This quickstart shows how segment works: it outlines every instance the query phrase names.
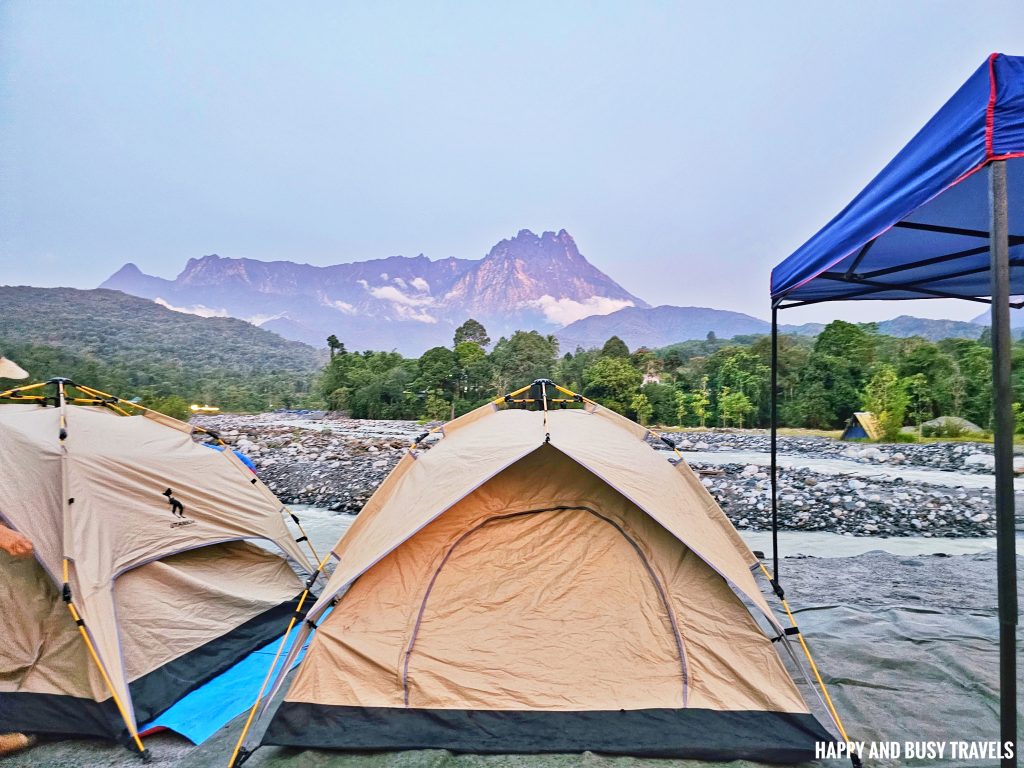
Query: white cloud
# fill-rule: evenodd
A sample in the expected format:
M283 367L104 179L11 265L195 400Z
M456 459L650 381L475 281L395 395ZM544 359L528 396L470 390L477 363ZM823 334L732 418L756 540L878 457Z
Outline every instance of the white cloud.
M367 288L370 294L376 298L398 304L413 307L431 306L434 302L433 297L429 296L422 297L418 296L409 296L405 294L397 288L391 285L369 288Z
M255 315L250 317L242 318L253 325L260 326L269 321L283 318L288 316L283 312L271 315Z
M205 317L228 317L229 315L226 309L215 309L207 307L203 305L194 305L190 307L178 307L173 305L158 296L153 302L173 311Z
M359 284L365 289L369 290L369 285L367 281L363 279L358 279L357 282Z
M393 278L393 282L400 287L404 289L408 287L405 281L400 277Z
M337 300L332 301L328 300L327 304L332 307L346 314L356 314L356 309L353 305L343 301Z
M394 285L371 287L364 283L364 287L372 296L380 300L389 302L397 318L403 320L411 320L419 322L433 324L439 321L427 312L426 308L435 306L436 302L430 294L410 296ZM402 282L403 288L405 283L396 277L395 282Z
M410 280L410 284L420 292L430 292L430 286L428 282L424 279L420 277L415 277Z
M582 302L567 298L557 299L549 295L545 295L537 299L526 303L526 305L540 309L548 321L564 326L582 318L594 315L606 315L623 308L633 306L633 301L597 296L591 297Z
M389 277L388 273L384 272L380 273L380 279L384 281L388 281Z
M352 304L339 300L333 300L328 297L327 294L321 291L317 293L320 304L324 306L330 307L346 314L356 314L356 309Z
M394 304L395 309L397 314L400 319L416 321L429 324L438 323L437 319L424 310L419 310L412 307L399 304Z

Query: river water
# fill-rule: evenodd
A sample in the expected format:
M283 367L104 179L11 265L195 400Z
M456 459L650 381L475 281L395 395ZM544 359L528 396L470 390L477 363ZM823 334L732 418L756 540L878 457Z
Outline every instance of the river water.
M806 557L829 558L849 557L877 551L900 556L923 555L964 555L996 552L995 537L962 538L922 537L870 537L852 536L816 531L779 531L780 555L784 557ZM291 505L290 509L298 515L315 549L321 556L332 547L356 519L356 515L340 514L327 509L302 505ZM740 531L741 536L752 550L770 553L772 549L772 533L765 531ZM1024 552L1024 535L1018 534L1018 551Z

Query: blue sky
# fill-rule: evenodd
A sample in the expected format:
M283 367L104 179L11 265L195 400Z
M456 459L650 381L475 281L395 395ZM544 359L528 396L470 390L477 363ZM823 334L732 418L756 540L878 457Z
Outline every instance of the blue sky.
M875 174L992 50L1024 54L1024 3L1015 2L548 3L9 2L0 5L0 283L93 287L128 260L153 273L172 278L188 258L206 254L327 264L393 255L481 258L494 242L521 229L568 229L591 261L649 303L714 306L766 316L769 269L823 225ZM865 302L792 310L784 320L880 319L902 313L968 318L979 313L974 304L924 301L897 305Z

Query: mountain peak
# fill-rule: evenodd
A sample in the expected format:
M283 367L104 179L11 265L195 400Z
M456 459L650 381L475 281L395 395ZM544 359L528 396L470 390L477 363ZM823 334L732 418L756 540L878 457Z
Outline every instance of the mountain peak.
M331 333L347 339L350 346L418 353L424 349L450 340L453 329L470 316L484 323L494 338L520 328L551 331L583 316L609 312L628 306L648 306L588 262L565 229L537 233L523 228L512 237L500 241L481 259L429 259L421 254L415 257L398 256L323 266L207 255L189 259L175 281L149 277L128 265L103 285L157 301L194 314L233 316L280 331L283 335L319 344Z
M118 279L131 279L144 274L134 262L127 262L107 280L110 281Z

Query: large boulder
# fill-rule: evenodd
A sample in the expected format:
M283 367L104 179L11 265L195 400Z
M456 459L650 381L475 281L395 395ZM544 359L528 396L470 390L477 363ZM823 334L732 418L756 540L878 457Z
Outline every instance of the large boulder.
M939 437L946 436L958 436L972 434L981 434L985 431L977 425L964 418L955 416L941 416L921 424L922 435Z

